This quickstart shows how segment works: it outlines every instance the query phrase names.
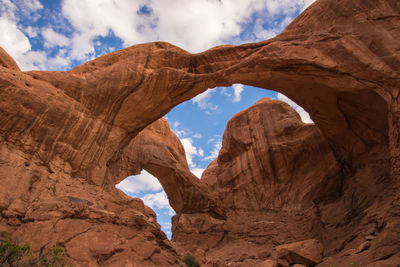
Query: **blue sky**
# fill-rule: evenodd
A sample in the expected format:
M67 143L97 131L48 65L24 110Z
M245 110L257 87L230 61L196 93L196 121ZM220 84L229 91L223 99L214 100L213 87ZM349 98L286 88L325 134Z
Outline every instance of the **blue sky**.
M264 40L274 37L302 11L315 0L121 0L0 0L0 44L17 62L22 70L66 70L103 54L136 44L157 40L170 42L192 53L196 53L221 44L239 44ZM299 112L305 122L310 122L308 114L284 95L270 91L237 84L230 87L210 89L193 99L183 103L165 115L172 129L181 140L192 172L199 177L208 164L218 155L227 121L236 113L250 106L263 97L277 98L287 102ZM117 186L131 196L140 197L158 213L158 220L165 232L170 236L170 218L173 213L162 187L154 177L144 171L140 175L128 178Z

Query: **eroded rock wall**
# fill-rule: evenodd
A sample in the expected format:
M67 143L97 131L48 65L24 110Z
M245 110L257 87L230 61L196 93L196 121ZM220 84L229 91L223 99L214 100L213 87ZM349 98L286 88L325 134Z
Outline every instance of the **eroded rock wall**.
M341 170L328 143L315 124L304 124L297 113L287 103L266 98L259 101L249 108L237 114L229 121L223 137L222 147L217 158L206 170L202 176L202 180L214 191L217 191L223 205L231 209L252 211L275 210L296 210L311 206L315 202L337 198L341 191L342 183Z
M168 239L157 222L156 214L139 199L129 197L113 186L100 186L89 182L83 177L74 175L71 166L59 157L54 158L49 164L45 164L35 153L30 154L11 142L1 138L0 143L0 162L1 170L0 175L1 187L0 194L1 212L0 229L10 232L15 238L31 244L33 250L37 252L44 246L46 250L57 245L64 247L67 254L74 266L129 266L133 263L143 266L182 266L182 258ZM151 125L151 131L173 134L164 120L160 119ZM122 163L130 166L129 171L141 172L134 166L140 166L140 161L135 158L131 158L125 154ZM186 162L182 146L164 143L164 149L171 145L171 151L177 148L177 157L183 157L183 167ZM158 160L165 163L160 166L172 168L172 162L175 158L164 158L159 154ZM156 143L150 134L141 145L145 146ZM130 154L139 155L139 151L134 152L135 147L131 145ZM118 177L119 181L126 177Z
M234 243L240 249L243 238L260 248L268 240L270 247L301 239L318 238L324 245L325 261L346 260L346 251L362 244L369 235L369 247L352 256L371 262L391 259L399 250L399 167L400 163L399 120L399 95L400 3L395 0L319 0L299 16L277 37L263 42L238 46L221 46L193 55L170 44L158 42L134 46L106 55L65 72L22 72L4 50L0 50L0 163L2 226L29 241L36 229L49 229L60 220L54 218L81 220L91 224L90 230L83 229L77 237L92 241L106 226L116 233L128 225L130 233L115 237L118 244L129 244L127 237L141 236L152 243L150 251L128 245L115 251L110 246L106 249L81 249L77 252L67 249L77 264L109 264L121 254L136 261L151 264L181 264L174 248L170 247L154 221L154 214L137 201L122 196L113 186L129 171L144 168L158 176L165 187L174 208L179 212L174 224L177 242L185 244L179 233L196 234L198 248L211 260L223 254L228 261L240 264L249 258L268 258L267 253L240 257L228 256ZM239 164L240 154L249 155L246 134L233 131L224 144L228 152L206 172L217 173L216 177L204 179L222 195L216 197L204 183L196 180L188 172L180 148L160 149L167 157L160 162L149 152L143 162L127 163L127 159L136 155L129 147L140 132L175 106L214 86L225 86L238 83L280 91L306 109L328 143L323 144L318 136L316 147L329 148L327 159L333 158L332 173L339 169L341 179L328 183L328 189L341 185L341 193L308 195L299 189L284 187L276 183L268 184L268 192L279 198L264 195L244 184L267 185L268 177L289 181L284 172L267 177L269 168L278 164L266 161L272 155L297 161L293 154L268 151L252 154L261 156L259 165L267 168L265 173L249 173L254 166L253 159ZM236 193L219 191L217 187L225 181L240 182ZM247 191L252 204L251 212L235 213ZM277 229L282 235L272 240L267 226L259 224L273 217L272 232ZM157 130L149 146L157 154L161 130ZM127 223L121 213L126 210L136 211L143 220L136 221L136 215L128 215ZM299 170L291 168L294 173L310 171L309 162L303 162ZM240 139L246 144L236 151L229 143ZM259 211L278 207L289 207L275 216L273 210ZM316 172L317 181L328 181L324 172ZM63 238L54 233L48 236L54 244ZM251 140L270 145L263 137L252 136ZM229 163L247 171L246 175L240 174ZM207 242L207 232L220 237ZM299 138L306 139L307 130L299 130ZM227 196L227 203L218 203L222 196ZM283 143L274 132L266 132ZM40 217L47 213L54 217ZM181 190L169 189L175 186Z

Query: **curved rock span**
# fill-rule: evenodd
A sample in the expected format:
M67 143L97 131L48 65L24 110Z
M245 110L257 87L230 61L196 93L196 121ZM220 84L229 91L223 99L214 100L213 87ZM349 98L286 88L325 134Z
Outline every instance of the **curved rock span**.
M219 264L256 264L277 256L276 246L316 238L323 245L323 264L361 260L365 263L394 261L400 249L399 224L400 143L399 138L400 114L399 96L400 80L400 2L393 0L319 0L299 16L277 37L263 42L238 46L220 46L198 54L191 54L170 44L158 42L134 46L101 57L64 72L31 71L23 73L4 50L0 50L0 190L1 228L37 245L36 251L44 244L62 244L76 265L120 266L130 262L154 265L182 265L182 258L188 249L204 262ZM208 167L201 182L189 172L182 146L161 117L175 106L212 87L229 85L239 83L282 92L307 110L316 125L304 125L289 107L276 101L264 100L233 118L228 124L219 158ZM173 243L168 241L156 222L154 213L139 200L127 198L113 186L128 175L139 173L142 168L157 176L167 193L171 204L177 213L174 222ZM250 250L239 253L245 244Z

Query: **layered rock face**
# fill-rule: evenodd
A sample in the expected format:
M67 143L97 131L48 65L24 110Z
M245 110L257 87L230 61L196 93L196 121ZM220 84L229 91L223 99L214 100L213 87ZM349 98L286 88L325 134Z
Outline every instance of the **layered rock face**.
M303 123L297 113L287 104L280 101L264 98L249 108L237 114L229 121L223 137L223 143L217 159L208 166L201 178L218 197L227 214L227 220L219 220L206 214L178 214L173 219L173 240L189 250L205 263L211 266L219 261L237 266L261 266L264 261L280 259L281 253L279 247L293 247L311 252L316 249L286 243L317 239L319 255L318 257L305 258L293 252L284 255L291 265L297 263L312 266L319 263L325 266L322 260L322 250L327 262L331 264L350 264L357 259L364 264L376 261L376 252L385 247L378 238L384 220L398 222L397 218L386 218L388 210L382 207L394 199L387 196L381 197L386 193L390 194L393 183L384 179L377 181L373 179L382 176L380 163L375 163L377 170L372 170L373 166L364 166L350 176L341 167L327 141L316 125ZM400 248L395 244L388 244L387 249L396 255ZM372 250L359 249L360 245L370 248L373 243L376 247Z
M203 174L202 179L213 191L217 191L223 205L229 209L253 211L290 209L300 209L320 200L337 197L341 189L340 167L335 158L326 140L314 124L304 124L297 113L287 104L280 101L264 98L246 110L237 114L229 121L223 137L222 147L216 160L212 162Z
M236 265L257 264L274 256L276 246L303 240L317 239L324 247L323 264L349 264L355 262L382 264L396 261L399 251L400 202L399 198L400 172L400 145L399 136L400 114L399 96L400 80L400 2L395 0L318 0L276 37L263 42L238 46L221 46L193 55L170 44L157 42L135 46L106 55L65 72L20 72L16 62L0 49L0 194L1 226L23 240L37 245L36 250L45 244L61 244L77 266L121 266L132 263L161 266L182 265L179 247L197 254L203 261L217 264L217 259ZM214 86L226 86L234 83L240 83L282 92L307 110L317 126L303 125L292 111L283 104L263 101L232 119L225 134L224 147L218 158L207 170L202 181L198 181L188 170L182 147L160 118L176 105ZM137 174L143 167L160 179L177 214L174 220L174 239L179 246L175 246L166 239L155 220L155 214L140 201L126 197L113 186L129 174Z
M113 186L99 186L73 174L71 166L58 158L47 165L36 155L21 151L20 147L5 139L1 139L0 150L0 159L1 171L0 175L1 185L0 203L1 217L0 228L11 233L20 240L32 244L33 251L39 251L42 246L47 250L57 245L65 248L67 254L74 266L130 266L134 263L140 266L182 266L181 257L162 231L160 226L157 222L155 212L144 205L142 200L128 197ZM176 142L178 138L170 131L168 125L164 120L160 119L149 126L149 131L165 134L163 149L176 152L175 157L184 159L184 152L181 144L168 143L167 140ZM123 162L130 167L129 171L141 172L135 168L143 162L136 158L139 153L133 141L129 152L136 156L130 159L129 154L124 154ZM174 158L165 158L159 153L158 161L163 168L175 168ZM150 133L145 140L138 139L144 148L158 143ZM151 158L145 160L158 166Z

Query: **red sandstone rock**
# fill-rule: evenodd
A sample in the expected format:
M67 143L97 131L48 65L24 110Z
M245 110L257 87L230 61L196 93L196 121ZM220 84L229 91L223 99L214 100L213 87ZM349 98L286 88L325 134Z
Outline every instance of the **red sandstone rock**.
M276 267L277 265L275 261L271 260L266 260L262 262L260 266L261 267Z
M158 178L161 184L169 197L169 201L172 208L178 213L191 213L208 212L214 216L220 217L224 217L224 211L216 201L210 190L194 175L190 171L187 163L184 149L178 137L171 131L167 122L163 119L160 119L148 126L135 137L123 152L122 157L122 162L126 164L126 169L120 170L120 177L125 177L129 175L140 173L140 169L145 169Z
M344 251L358 248L365 240L365 236L375 236L369 247L354 256L354 260L369 264L396 261L400 247L399 239L400 201L398 197L400 178L400 113L399 96L400 2L395 0L319 0L304 12L277 37L260 43L237 46L220 46L198 54L192 55L170 44L157 42L135 46L103 56L66 72L20 72L18 66L4 51L0 50L0 228L11 232L22 240L36 245L35 250L47 242L51 245L60 242L76 265L119 266L133 262L142 265L182 265L181 257L160 230L153 212L140 201L130 199L113 187L129 172L143 167L156 174L166 187L171 203L179 213L174 219L174 239L187 250L206 249L205 259L211 263L220 257L233 266L254 265L266 260L264 252L273 253L277 245L313 238L321 240L325 249L323 263L349 263ZM312 145L326 149L317 162L304 160L295 168L288 163L286 168L281 162L292 158L288 148L285 153L270 151L260 158L254 150L272 144L259 137L236 131L225 147L229 148L220 161L211 165L206 179L210 187L199 181L195 182L182 161L182 150L173 143L147 140L151 150L144 161L135 157L134 138L144 129L165 114L174 106L214 86L226 86L235 82L281 91L306 109L326 140L326 145L318 135ZM287 174L270 175L249 173L258 159L266 159L276 154L281 158L280 164L264 162L260 166L272 167L276 165ZM297 167L305 172L306 195L290 184L292 174L299 174ZM338 166L340 175L328 180L320 164L333 156L333 171ZM217 185L223 181L235 182L239 192L224 192ZM314 165L316 181L328 182L326 188L333 191L326 195L311 178ZM268 185L270 196L254 189L253 178L257 185ZM293 144L298 138L306 140L302 127L294 123L300 134L291 136ZM278 132L289 125L264 123ZM163 160L156 160L157 151L176 151L177 155L163 153ZM275 133L266 131L281 146L291 138L280 140ZM235 139L244 141L235 149L228 144ZM252 203L251 210L242 209L246 198ZM248 140L260 140L262 145L249 146ZM297 187L302 186L300 175L294 175ZM286 186L269 179L274 177L286 182ZM224 195L222 210L217 206ZM219 197L209 191L215 187ZM221 171L225 179L216 176ZM175 183L170 177L180 177ZM161 137L161 130L153 136ZM228 171L237 176L229 177ZM240 170L248 170L245 176ZM272 210L283 207L288 210ZM180 190L170 189L176 185ZM236 160L245 160L243 165ZM341 189L333 192L337 185Z
M298 114L287 104L280 101L264 98L249 108L237 114L229 121L223 137L222 147L217 159L206 169L201 179L220 195L221 204L231 209L254 211L269 209L299 210L323 199L335 198L341 188L340 168L326 140L314 124L303 124Z
M322 261L322 257L323 249L322 245L319 241L314 239L307 240L284 245L276 246L277 254L278 258L287 260L289 264L303 264L307 266L314 266Z
M14 59L9 56L5 50L1 47L0 48L0 66L16 71L20 71L20 70L17 64Z

